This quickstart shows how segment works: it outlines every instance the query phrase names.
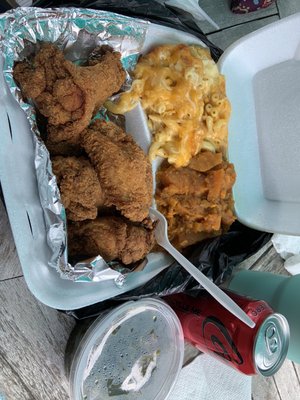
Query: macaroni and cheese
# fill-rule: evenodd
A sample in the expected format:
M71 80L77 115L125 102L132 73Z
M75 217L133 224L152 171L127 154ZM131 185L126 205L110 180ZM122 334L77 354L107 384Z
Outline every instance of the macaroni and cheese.
M105 105L113 113L122 114L131 110L140 102L147 116L148 125L153 137L149 153L151 162L157 155L165 158L176 167L186 166L192 157L201 150L220 151L225 154L227 147L227 127L230 114L230 104L225 93L225 81L223 76L219 74L217 66L210 56L209 50L198 46L178 45L164 45L157 47L149 53L141 57L133 73L133 83L130 91L122 94L116 104L109 102Z

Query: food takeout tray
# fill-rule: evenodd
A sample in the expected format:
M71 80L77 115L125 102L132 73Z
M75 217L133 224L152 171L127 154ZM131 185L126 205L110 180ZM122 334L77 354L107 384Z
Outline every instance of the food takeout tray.
M232 105L232 113L229 125L229 160L234 163L237 177L233 190L236 215L241 222L255 229L275 233L300 235L300 40L300 12L271 24L244 37L228 48L219 60L220 71L225 75L227 95Z
M43 211L40 202L34 163L34 149L32 132L25 114L11 94L5 83L1 72L0 77L0 115L1 127L0 136L1 140L0 153L0 178L8 214L17 250L26 282L30 290L39 301L53 308L64 310L77 309L111 298L135 288L147 282L170 264L173 260L168 255L161 253L151 253L148 257L148 262L143 271L136 272L129 274L124 284L120 288L112 280L100 282L75 282L61 278L56 270L48 266L51 253L47 243L47 235ZM153 46L164 43L177 43L198 44L205 46L198 38L184 32L154 24L149 24L143 45L142 52L146 52ZM126 125L141 146L145 149L149 143L150 138L143 115L140 109L136 109L126 115ZM3 70L1 58L1 71Z

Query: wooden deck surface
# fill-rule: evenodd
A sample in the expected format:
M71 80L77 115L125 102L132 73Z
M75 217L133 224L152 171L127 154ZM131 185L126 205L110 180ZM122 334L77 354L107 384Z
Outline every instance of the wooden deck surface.
M30 293L24 280L5 211L0 201L0 382L0 400L69 400L67 379L64 370L64 352L68 338L74 326L73 318L42 305ZM221 28L218 32L204 21L200 26L212 41L224 49L236 40L246 34L278 19L296 12L300 12L300 0L279 0L273 5L265 10L242 16L232 14L229 9L229 0L200 0L199 4ZM284 365L276 375L269 378L258 377L253 378L253 400L300 400L300 366L287 360ZM261 251L245 263L244 267L282 273L286 273L283 267L283 260L279 257L269 242Z

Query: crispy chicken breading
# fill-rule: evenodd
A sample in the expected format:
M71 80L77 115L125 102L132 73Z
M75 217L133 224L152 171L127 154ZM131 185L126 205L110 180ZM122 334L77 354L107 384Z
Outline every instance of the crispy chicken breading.
M97 173L105 198L105 205L109 207L113 206L125 217L134 222L142 222L149 214L149 207L151 206L153 185L152 178L151 165L147 157L131 136L126 134L123 130L112 123L98 120L82 133L81 137L82 145Z
M96 121L89 125L94 114L108 97L119 90L125 79L125 72L120 61L120 55L108 46L102 46L91 53L86 66L77 66L64 58L63 53L54 44L44 43L36 55L29 60L17 63L14 68L14 78L21 88L24 98L32 100L39 111L40 127L46 127L45 143L51 155L52 168L57 180L68 221L68 251L70 256L79 259L101 255L108 261L119 260L126 264L131 264L144 258L151 250L154 244L154 235L152 223L149 218L149 208L151 204L153 187L151 166L146 155L133 139L114 123L101 121Z
M116 260L120 260L125 264L131 264L144 258L151 250L154 244L154 233L153 229L148 229L142 226L136 226L124 220L120 217L100 217L95 220L69 224L68 229L69 254L74 257L84 258L96 256L99 254L107 261Z
M59 142L55 143L48 139L45 139L45 144L51 156L74 156L78 157L82 155L83 151L83 150L79 143L78 144L74 144L64 141Z
M48 136L51 143L58 143L65 142L73 144L78 143L79 135L89 124L94 112L101 106L106 99L121 88L126 76L125 72L120 61L120 53L116 52L109 46L103 46L94 50L87 66L77 66L64 58L63 52L51 43L44 43L33 59L20 62L15 65L13 74L14 78L19 85L25 98L32 99L42 115L48 118Z
M103 194L96 172L88 160L82 157L78 158L74 157L64 157L58 156L52 158L52 165L53 171L56 176L64 206L67 214L67 218L72 221L81 221L87 219L95 219L97 216L98 207L102 205L104 200Z

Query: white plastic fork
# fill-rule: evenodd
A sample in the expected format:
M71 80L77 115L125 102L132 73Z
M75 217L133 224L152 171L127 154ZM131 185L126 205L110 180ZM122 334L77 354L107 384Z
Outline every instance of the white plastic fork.
M159 221L155 228L155 237L158 244L168 251L169 254L173 256L176 261L190 273L194 278L198 282L221 304L230 312L251 328L255 328L255 324L243 310L224 292L210 280L179 252L173 247L169 241L167 233L167 228L168 226L167 221L163 215L157 210L153 208L150 208L150 217L155 220Z

